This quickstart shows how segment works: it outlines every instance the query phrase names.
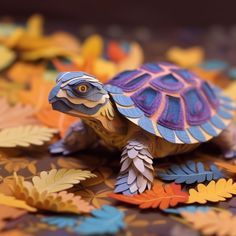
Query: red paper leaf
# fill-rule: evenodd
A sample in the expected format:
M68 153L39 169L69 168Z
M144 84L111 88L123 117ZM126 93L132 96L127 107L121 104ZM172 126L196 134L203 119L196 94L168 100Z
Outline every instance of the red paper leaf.
M155 184L152 189L153 190L149 190L144 193L138 195L128 196L129 195L115 194L113 193L109 195L111 197L118 200L128 203L136 205L139 205L140 208L156 208L165 209L171 206L173 207L182 202L187 202L188 198L188 194L185 192L181 191L181 186L173 183L169 185Z

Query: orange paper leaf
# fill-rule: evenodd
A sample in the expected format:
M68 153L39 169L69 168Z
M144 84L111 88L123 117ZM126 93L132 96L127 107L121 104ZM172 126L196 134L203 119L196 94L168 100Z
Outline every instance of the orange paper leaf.
M61 136L65 136L64 135L67 130L71 125L73 123L79 120L79 118L75 117L56 111L52 110L51 108L47 108L47 109L42 110L39 112L36 115L40 122L41 122L45 125L49 126L49 127L58 129L60 132Z
M137 195L130 196L119 194L110 194L109 196L115 199L128 203L136 205L139 205L140 208L156 208L165 209L171 206L175 206L179 203L183 202L187 202L188 198L188 194L184 192L181 191L181 186L173 183L169 185L155 184L152 189L153 190L149 190L144 193Z

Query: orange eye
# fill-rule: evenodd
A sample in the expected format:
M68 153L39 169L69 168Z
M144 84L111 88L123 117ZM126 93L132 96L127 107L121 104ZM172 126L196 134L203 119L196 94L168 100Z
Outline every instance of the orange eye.
M83 93L87 92L88 88L88 86L86 85L80 85L77 87L77 91Z

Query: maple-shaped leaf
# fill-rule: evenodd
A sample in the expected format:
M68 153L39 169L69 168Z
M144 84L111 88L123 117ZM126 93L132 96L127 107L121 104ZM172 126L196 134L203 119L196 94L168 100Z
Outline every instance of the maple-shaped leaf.
M14 196L18 199L25 201L29 205L35 208L47 211L73 213L79 214L80 213L87 213L94 209L90 204L82 199L81 196L76 196L72 193L67 193L69 192L64 191L57 193L49 193L46 191L40 192L35 188L31 182L25 181L23 177L20 177L15 174L13 183L11 183L9 187L10 187Z
M71 125L73 123L79 120L79 118L68 115L57 111L52 110L52 108L45 108L37 113L36 116L41 123L52 128L55 128L59 130L62 137L63 136L67 130Z
M54 129L52 129L45 127L37 126L33 126L27 125L29 126L23 126L11 128L3 129L0 133L0 147L17 147L15 146L27 147L31 145L42 145L46 142L50 140L55 133L58 132Z
M198 162L196 163L192 161L189 161L185 164L177 165L173 165L167 170L160 171L158 172L158 176L163 180L171 181L175 181L175 183L182 183L191 184L196 182L200 183L206 181L216 180L217 179L222 178L223 174L220 171L215 165L211 165L209 169L210 170L206 170L202 162Z
M181 191L181 186L173 183L168 185L164 185L158 183L153 186L152 190L149 190L141 194L131 196L127 195L117 194L111 193L109 196L115 199L128 203L136 205L139 205L140 208L156 208L165 209L171 206L175 206L179 203L183 202L187 202L188 198L188 194L185 192Z
M199 203L204 204L208 201L213 202L225 201L227 197L228 198L231 198L233 194L236 194L236 184L235 182L234 184L232 179L227 180L225 179L219 179L217 182L213 181L206 185L202 184L198 184L197 186L197 190L196 190L192 188L189 190L189 198L188 203L195 203L195 202Z
M75 184L81 183L79 182L88 178L96 177L96 175L91 173L90 171L77 169L62 169L56 170L58 169L53 169L49 171L48 172L44 171L41 172L39 176L34 176L32 179L34 186L38 191L38 192L42 192L47 191L48 193L57 192L71 188Z
M0 193L0 204L3 205L7 206L12 207L23 209L29 211L36 211L36 209L35 208L28 205L27 204L27 203L12 196L8 196L4 194Z
M35 109L33 108L29 105L25 106L21 104L17 104L13 106L10 106L6 100L7 99L1 98L0 101L0 129L15 127L19 126L24 125L38 124L39 123L35 117L34 118Z
M181 214L191 225L194 229L200 230L202 234L207 235L228 236L236 236L235 226L236 224L236 216L231 213L227 211L223 211L219 212L213 211L203 212L199 211L194 213L186 212L182 212Z
M51 107L51 106L48 101L48 95L55 84L54 82L43 80L43 78L41 77L33 77L30 81L30 87L28 90L24 90L20 92L20 101L25 104L31 104L37 111L41 109Z
M125 228L126 226L124 222L124 213L114 207L108 205L104 205L101 209L96 209L91 212L92 216L93 217L87 217L82 219L79 226L75 228L73 228L73 231L84 235L98 235L103 234L101 235L110 234L115 234L120 230Z

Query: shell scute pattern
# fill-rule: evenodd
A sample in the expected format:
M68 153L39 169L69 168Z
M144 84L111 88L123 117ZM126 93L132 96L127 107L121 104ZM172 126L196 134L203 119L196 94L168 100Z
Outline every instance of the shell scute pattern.
M129 120L138 125L143 129L153 134L161 137L172 143L193 143L204 142L219 134L229 123L232 119L235 106L232 100L223 95L220 89L216 88L189 71L178 67L169 63L160 63L158 64L145 64L136 70L123 72L119 74L106 85L107 90L113 98L120 113L124 115Z

